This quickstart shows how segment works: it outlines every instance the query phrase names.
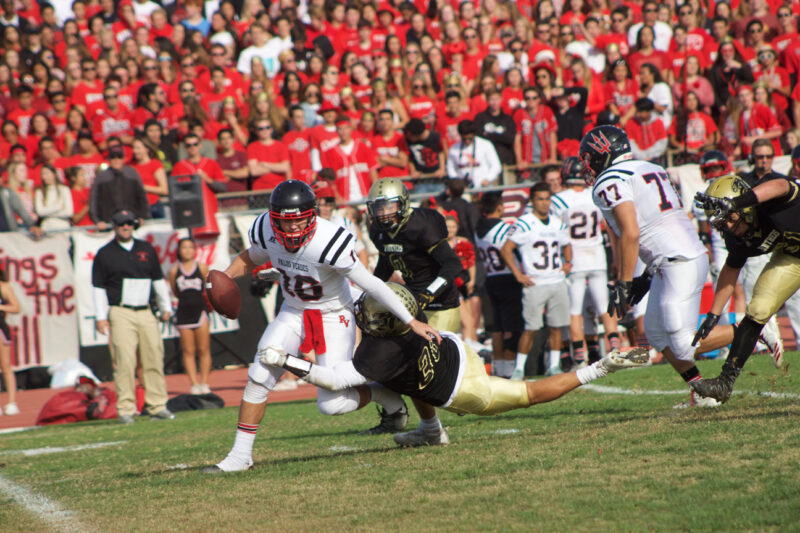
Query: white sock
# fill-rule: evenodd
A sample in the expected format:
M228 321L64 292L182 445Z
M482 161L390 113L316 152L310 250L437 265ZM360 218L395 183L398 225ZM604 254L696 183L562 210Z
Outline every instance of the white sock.
M560 362L561 354L560 350L550 350L548 353L548 366L550 370L560 369Z
M504 359L506 360L501 360L501 364L502 372L499 376L506 378L510 377L513 372L515 368L515 361L512 359Z
M240 423L237 428L234 446L225 459L217 465L223 470L239 470L247 467L251 461L252 451L258 425L244 424Z
M371 399L383 407L388 414L394 414L402 408L404 404L401 396L395 392L388 389L377 383L368 384L371 394Z
M436 414L432 418L428 419L421 419L419 427L424 433L433 434L438 433L442 428L441 422Z
M522 353L517 353L515 363L515 370L520 370L524 372L526 361L527 363L528 354Z
M607 371L604 367L600 365L600 361L597 362L576 371L576 376L582 385L584 385L607 375Z

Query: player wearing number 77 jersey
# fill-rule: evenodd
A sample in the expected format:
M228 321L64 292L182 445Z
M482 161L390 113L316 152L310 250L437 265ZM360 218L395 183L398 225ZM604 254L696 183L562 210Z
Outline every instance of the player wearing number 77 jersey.
M702 378L694 362L693 338L698 321L701 293L708 274L706 251L693 225L685 212L664 168L648 162L633 160L628 138L624 131L612 126L599 126L589 131L580 142L580 155L585 167L586 183L592 186L593 199L613 231L612 238L616 244L619 278L610 293L609 314L623 317L628 306L635 304L650 290L650 294L645 315L645 331L648 341L656 350L661 351L673 367L688 384ZM634 279L637 258L641 258L647 267L644 274ZM718 402L695 398L692 390L689 405L712 405ZM714 335L702 349L711 349L714 342L724 342Z
M383 282L369 273L356 257L354 246L355 237L342 227L316 216L316 197L308 185L295 179L279 183L270 197L271 209L255 220L249 232L251 246L236 257L226 271L230 277L237 278L270 260L281 275L281 285L285 299L277 316L267 327L258 344L259 353L268 347L282 349L289 353L307 352L314 349L319 366L332 366L352 359L355 340L355 325L349 280L377 299L400 320L425 339L441 339L433 328L415 319L391 289ZM264 365L257 355L248 372L248 381L244 391L233 449L223 461L204 470L207 474L244 470L252 466L252 450L257 428L264 415L268 394L285 370ZM403 430L408 418L406 406L400 396L379 385L360 386L335 392L320 390L316 401L322 414L337 415L354 411L372 400L384 406L381 428L385 432Z

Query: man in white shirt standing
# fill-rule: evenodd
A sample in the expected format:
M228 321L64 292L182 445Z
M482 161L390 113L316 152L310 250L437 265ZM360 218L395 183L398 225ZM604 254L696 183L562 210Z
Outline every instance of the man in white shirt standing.
M476 127L473 120L462 120L458 125L458 130L461 140L449 148L446 166L448 177L466 180L468 184L476 186L486 186L497 182L502 172L502 166L496 151L492 143L486 139L476 136Z
M266 29L259 23L255 23L250 26L250 32L252 45L244 49L239 56L237 64L237 70L243 74L250 75L252 71L251 66L253 58L258 57L262 62L268 73L271 72L270 67L266 58L270 56L271 48L268 44L268 40L270 35ZM277 65L273 70L272 77L277 70ZM275 62L277 62L277 53L275 55Z
M542 313L546 310L550 348L547 358L547 375L560 374L560 349L562 342L561 328L570 325L570 304L566 278L571 268L572 252L567 228L559 217L550 216L551 193L548 185L542 181L530 187L530 195L533 211L520 217L509 232L509 236L501 250L501 256L515 277L523 287L522 307L525 326L519 341L515 368L510 379L522 380L528 354L532 348L535 334L543 325ZM522 259L519 266L514 259L516 249Z

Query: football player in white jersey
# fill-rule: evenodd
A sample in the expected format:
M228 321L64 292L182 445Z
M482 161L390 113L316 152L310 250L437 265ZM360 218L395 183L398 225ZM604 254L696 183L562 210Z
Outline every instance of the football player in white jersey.
M629 306L636 303L650 290L645 317L645 333L650 344L663 355L688 384L701 379L700 373L695 364L693 339L698 320L701 294L708 272L706 252L663 167L647 162L634 160L626 133L615 126L600 126L592 129L583 138L580 145L580 156L584 164L587 184L592 185L593 200L603 213L616 239L619 280L614 285L610 295L609 313L622 317ZM716 401L699 398L691 388L689 405L718 405ZM645 273L633 279L638 257L647 265ZM709 336L707 347L719 339Z
M318 365L329 366L352 359L355 335L353 304L348 281L352 281L377 299L418 335L440 338L434 329L412 317L400 300L386 284L370 274L356 257L353 235L343 228L316 216L316 198L310 187L301 181L289 180L278 185L271 194L271 209L257 218L250 229L251 246L236 257L225 272L232 278L239 278L270 259L281 276L281 285L285 299L278 315L267 327L259 342L256 357L248 372L248 382L244 391L233 449L223 461L203 470L207 473L214 473L245 470L252 466L252 449L257 428L264 415L268 394L285 369L265 366L258 355L269 347L291 353L315 350ZM401 396L378 385L371 385L334 392L319 390L317 406L322 414L337 415L353 411L373 400L383 405L386 431L399 430L407 420L407 410Z
M607 261L601 225L603 216L593 201L591 190L587 188L583 175L583 164L578 157L573 156L565 159L561 169L561 176L567 188L553 197L550 212L559 217L568 228L572 250L572 267L568 277L570 302L570 336L574 361L579 366L586 365L586 350L584 346L583 323L584 300L588 292L597 310L601 313L600 318L608 337L609 351L620 346L619 334L617 330L617 321L608 314Z
M515 355L518 345L520 333L523 329L522 314L522 287L502 259L500 252L509 235L512 225L502 219L504 207L501 193L486 192L481 196L480 203L482 216L477 222L475 230L475 244L479 258L483 261L486 269L486 278L485 285L492 306L494 331L492 335L494 375L506 378L510 377L515 367Z
M521 380L524 376L524 370L528 354L532 348L535 334L543 325L542 313L546 308L550 347L547 358L547 376L560 373L561 345L562 337L560 328L569 325L569 298L565 276L571 268L572 253L567 230L561 219L549 214L551 199L549 184L540 181L530 188L530 197L534 212L520 217L513 226L508 238L501 250L501 256L515 277L523 286L523 315L525 326L519 342L515 368L511 380ZM514 250L519 251L521 268L514 259Z

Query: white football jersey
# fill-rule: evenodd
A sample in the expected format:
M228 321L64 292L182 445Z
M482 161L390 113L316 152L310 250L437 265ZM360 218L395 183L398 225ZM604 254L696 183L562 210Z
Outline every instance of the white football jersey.
M475 244L478 256L483 262L486 267L486 276L489 277L501 275L511 275L511 271L505 263L500 253L500 250L508 238L512 225L500 219L482 238L475 235Z
M299 310L308 309L317 309L327 312L353 306L349 282L345 277L356 265L357 260L354 248L356 238L343 227L318 217L316 219L316 229L310 241L294 253L290 253L276 240L270 222L269 211L257 217L250 230L250 258L258 264L263 264L269 259L281 275L281 286L285 299L284 304Z
M668 258L692 259L707 252L700 241L695 228L682 206L680 199L663 167L644 161L631 160L613 165L598 176L593 187L593 201L599 207L612 230L619 236L620 232L612 215L613 208L625 202L634 202L640 232L639 245L639 256L649 267L658 266Z
M566 227L559 217L549 216L546 222L541 220L533 214L527 214L520 217L512 227L508 238L517 245L522 260L521 265L524 272L538 285L554 284L562 281L566 278L562 268L561 252L563 247L569 244L569 235Z
M603 215L594 203L591 190L587 188L580 192L572 188L568 188L552 197L550 213L560 218L568 229L572 248L572 272L581 272L607 269L606 257L601 226Z

